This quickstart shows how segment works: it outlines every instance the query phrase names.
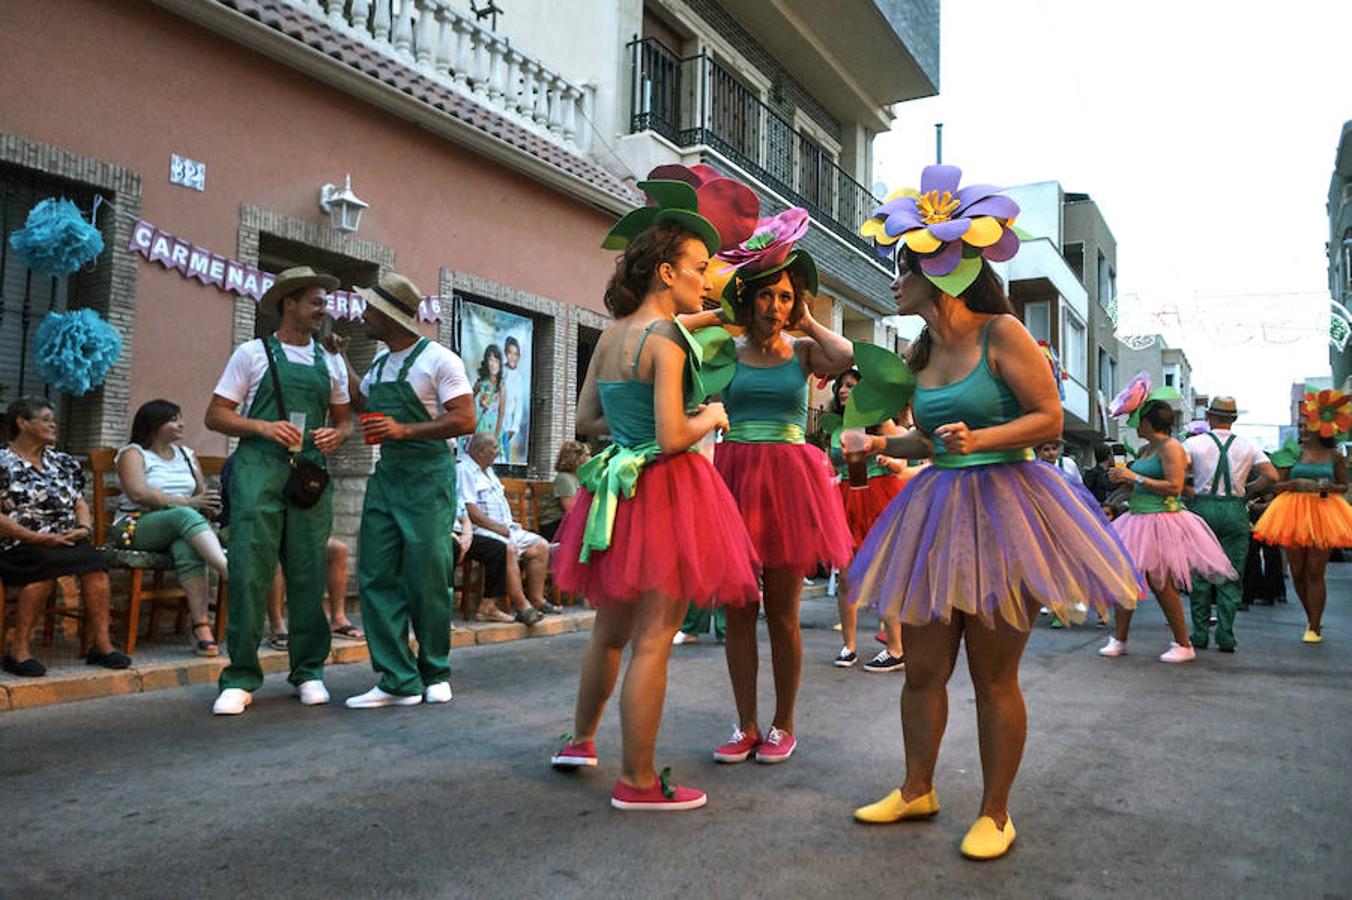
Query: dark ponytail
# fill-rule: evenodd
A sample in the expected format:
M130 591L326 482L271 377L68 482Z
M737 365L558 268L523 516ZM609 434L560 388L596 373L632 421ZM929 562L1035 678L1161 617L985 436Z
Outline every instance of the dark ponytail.
M1014 314L1015 310L1007 296L1002 282L986 260L982 258L980 271L973 283L958 296L971 312L987 314ZM926 325L912 345L906 361L914 372L920 371L927 365L932 346L932 337ZM903 244L898 250L903 264L908 271L920 273L920 258L918 254ZM937 300L938 288L932 286Z
M701 240L694 233L675 223L664 222L647 229L634 238L617 260L615 270L607 286L604 297L605 306L614 318L623 318L637 310L652 287L658 267L664 263L675 263L687 240Z

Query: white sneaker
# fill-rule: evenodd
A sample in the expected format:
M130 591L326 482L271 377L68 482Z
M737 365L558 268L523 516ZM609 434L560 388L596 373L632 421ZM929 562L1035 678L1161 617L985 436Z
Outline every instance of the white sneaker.
M238 715L244 712L252 701L252 694L242 689L234 688L229 688L222 691L214 703L212 711L214 715Z
M452 700L453 694L449 682L438 682L427 686L423 694L423 700L427 703L446 703Z
M1051 611L1049 607L1045 606L1041 606L1039 612L1039 614L1043 616L1049 615Z
M321 679L313 679L301 683L296 687L302 705L310 706L327 704L330 700L330 695Z
M345 702L346 708L357 709L384 708L390 706L410 706L422 703L424 698L422 694L412 695L396 695L385 692L377 686L363 694L348 698ZM446 691L449 695L449 684Z
M1116 657L1124 655L1127 653L1126 641L1120 641L1115 638L1110 638L1107 644L1098 650L1099 656L1110 657Z
M1180 663L1192 661L1196 658L1196 652L1194 648L1190 646L1181 646L1177 642L1171 641L1171 649L1159 656L1159 661L1167 663Z
M673 638L672 645L680 645L698 642L698 635L687 633L683 631L678 631Z

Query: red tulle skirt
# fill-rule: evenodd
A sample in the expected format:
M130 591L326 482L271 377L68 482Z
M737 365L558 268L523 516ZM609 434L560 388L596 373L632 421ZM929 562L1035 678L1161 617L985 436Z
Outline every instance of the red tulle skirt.
M578 560L593 495L584 489L558 527L554 571L555 583L564 591L581 594L597 607L638 600L641 592L656 591L683 603L692 602L702 606L754 603L761 599L758 578L759 561L733 498L712 465L698 453L678 453L657 458L642 469L634 495L618 503L610 548L592 552L586 564Z
M834 471L826 455L818 448L809 444L724 442L717 445L715 464L741 512L746 529L764 567L790 570L802 576L813 574L820 565L841 568L848 564L853 554L850 531L834 485Z
M905 487L906 479L892 475L880 475L868 478L868 486L856 488L846 479L839 482L838 487L842 501L846 520L856 552L874 523L894 497Z

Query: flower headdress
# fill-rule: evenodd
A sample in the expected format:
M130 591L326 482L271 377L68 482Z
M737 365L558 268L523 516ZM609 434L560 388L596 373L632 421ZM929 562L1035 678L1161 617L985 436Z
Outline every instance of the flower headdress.
M1128 414L1127 425L1134 428L1139 425L1140 419L1150 407L1157 403L1181 399L1181 394L1175 387L1164 387L1151 389L1148 373L1141 372L1115 397L1109 406L1108 414L1114 418Z
M819 290L819 278L816 263L807 251L794 245L809 231L810 219L806 209L794 206L777 215L760 219L751 235L737 246L724 249L719 255L720 260L733 267L735 273L724 288L722 296L725 313L730 314L733 306L741 300L740 287L749 281L787 270L796 270L803 276L807 292L814 295Z
M1345 439L1352 430L1352 397L1340 391L1325 389L1305 392L1301 409L1304 429L1308 432L1327 438Z
M712 256L725 247L733 247L748 237L755 228L759 202L750 188L703 165L692 168L670 165L656 167L638 186L648 198L648 204L625 214L612 228L603 241L602 248L612 250L622 250L643 231L659 223L670 221L681 225L700 237Z
M1021 210L1013 199L1000 195L1001 188L983 183L959 189L961 170L954 166L928 165L922 172L920 190L907 188L892 192L858 231L874 241L880 256L891 258L901 241L921 257L921 273L944 292L956 297L974 282L980 271L982 258L994 262L1009 260L1018 252L1021 237L1011 226Z

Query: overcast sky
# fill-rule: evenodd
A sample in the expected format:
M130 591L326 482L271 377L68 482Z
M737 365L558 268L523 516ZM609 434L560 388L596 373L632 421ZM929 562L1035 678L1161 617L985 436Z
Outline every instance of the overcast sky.
M1076 0L946 0L943 4L940 96L899 105L893 130L875 142L875 176L892 188L917 185L921 168L934 161L934 122L944 122L944 162L964 168L963 181L1009 185L1048 180L1094 197L1118 241L1118 284L1125 317L1155 331L1161 314L1170 345L1183 347L1192 362L1197 390L1236 395L1251 424L1287 422L1290 382L1327 374L1326 198L1341 126L1352 114L1352 2L1224 3L1199 0L1093 3Z

